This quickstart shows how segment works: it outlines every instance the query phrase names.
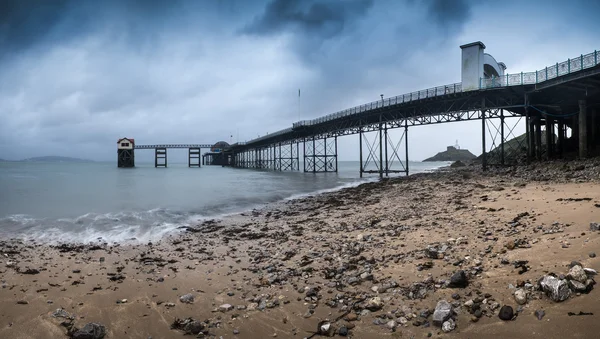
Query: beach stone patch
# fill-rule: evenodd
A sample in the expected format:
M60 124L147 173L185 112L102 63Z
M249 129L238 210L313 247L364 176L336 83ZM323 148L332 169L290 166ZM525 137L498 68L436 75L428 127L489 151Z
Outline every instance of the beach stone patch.
M174 329L182 331L187 334L197 335L205 329L205 324L195 319L190 317L191 318L182 319L176 318L171 325L171 329Z
M104 325L96 323L87 323L82 329L78 329L73 327L69 336L73 339L101 339L105 337L106 333L106 329Z

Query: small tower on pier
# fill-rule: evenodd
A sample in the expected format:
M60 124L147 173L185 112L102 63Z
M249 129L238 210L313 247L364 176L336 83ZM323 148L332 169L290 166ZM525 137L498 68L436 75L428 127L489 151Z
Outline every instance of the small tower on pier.
M122 138L117 141L118 147L117 146L118 162L118 167L135 167L134 149L135 143L134 139L126 138Z

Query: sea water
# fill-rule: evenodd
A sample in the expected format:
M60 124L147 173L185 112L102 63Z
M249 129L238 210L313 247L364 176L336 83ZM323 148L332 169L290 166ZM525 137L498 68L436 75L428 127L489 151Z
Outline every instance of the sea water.
M377 175L367 175L359 179L359 162L339 161L338 173L306 173L302 172L242 169L217 166L204 166L200 168L188 168L186 164L169 164L169 168L154 168L152 164L137 163L135 168L117 168L115 163L101 162L79 163L0 162L0 239L17 238L53 242L130 241L152 241L177 230L181 226L193 226L204 220L261 207L266 204L300 196L354 186L366 181L377 180ZM449 163L433 163L409 162L411 173L430 171Z

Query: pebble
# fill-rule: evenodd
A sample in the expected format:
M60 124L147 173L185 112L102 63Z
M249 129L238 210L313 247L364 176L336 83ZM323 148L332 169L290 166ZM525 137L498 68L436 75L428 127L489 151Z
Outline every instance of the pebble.
M511 306L505 305L500 309L498 317L502 320L507 321L512 320L514 313L513 309Z
M183 295L179 298L180 302L185 303L193 303L194 301L194 296L191 294L186 294L184 295Z
M526 291L522 289L517 289L514 294L515 300L517 303L517 304L522 305L526 303L527 301L527 293Z

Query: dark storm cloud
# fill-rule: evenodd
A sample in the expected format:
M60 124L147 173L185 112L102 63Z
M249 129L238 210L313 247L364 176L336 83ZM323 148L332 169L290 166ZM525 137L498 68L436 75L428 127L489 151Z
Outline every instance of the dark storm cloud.
M168 24L170 16L180 9L182 2L178 0L107 0L103 1L81 0L2 0L0 4L0 58L4 56L18 54L27 50L49 44L67 43L79 37L85 36L109 26L117 30L131 42L136 43L143 43L148 40L148 35L161 29L164 24Z
M470 19L471 4L467 1L463 0L454 0L450 1L446 0L430 0L428 6L428 15L436 24L445 29L460 27Z
M255 18L252 22L243 29L244 33L263 35L277 34L287 30L327 39L337 36L355 21L367 15L368 10L373 4L373 0L340 1L328 0L301 1L297 0L272 0L266 7L263 13Z

